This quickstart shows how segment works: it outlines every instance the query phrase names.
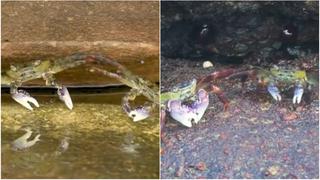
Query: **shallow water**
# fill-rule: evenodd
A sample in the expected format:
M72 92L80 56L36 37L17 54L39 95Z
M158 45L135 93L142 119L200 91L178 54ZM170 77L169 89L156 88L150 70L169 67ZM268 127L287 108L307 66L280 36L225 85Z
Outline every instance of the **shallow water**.
M128 118L119 105L123 94L112 94L76 95L72 94L74 105L73 111L68 110L64 104L58 100L58 97L45 95L34 96L40 104L40 108L36 108L33 112L29 111L13 101L8 95L2 95L2 167L2 177L7 178L159 178L159 135L158 112L154 112L153 116L146 120L134 123L131 119ZM32 139L38 134L41 134L40 141L28 149L20 151L14 151L11 146L12 142L24 134L23 127L29 127L33 130ZM65 150L59 149L60 142L67 138L69 145Z

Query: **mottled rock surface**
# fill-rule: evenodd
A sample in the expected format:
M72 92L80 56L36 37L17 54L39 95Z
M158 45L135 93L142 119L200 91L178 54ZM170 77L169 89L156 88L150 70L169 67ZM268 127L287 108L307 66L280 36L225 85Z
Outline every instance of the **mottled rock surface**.
M266 90L258 93L256 89L256 84L248 80L244 84L239 81L222 80L214 83L222 89L230 102L228 111L223 111L223 105L215 94L211 93L209 106L201 120L191 128L187 128L168 116L162 130L161 153L161 178L172 179L176 178L193 179L230 179L235 178L244 179L293 179L297 178L304 179L319 179L319 89L317 84L310 92L306 90L301 102L298 106L292 104L293 89L281 92L282 102L275 102ZM174 59L162 58L161 87L164 92L179 83L210 74L210 73L228 68L227 66L216 63L213 67L205 69L198 61L188 61L184 59ZM317 63L319 55L317 54L310 58L316 58ZM319 71L315 71L313 75L318 76ZM240 69L244 65L239 65Z
M158 81L159 61L159 2L92 2L88 1L78 2L69 2L36 1L32 2L2 2L2 69L8 68L9 64L19 63L32 60L53 57L62 57L79 52L99 53L110 57L117 60L126 66L134 72L142 75L153 81ZM87 73L82 74L86 70L83 67L65 72L59 78L64 82L68 84L106 84L114 81ZM77 79L77 82L69 82L70 78Z
M262 60L272 60L281 57L302 57L314 52L318 52L318 21L319 17L318 10L318 2L304 1L306 2L162 2L161 35L161 48L163 56L175 58L188 58L186 59L209 57L221 62L228 62L239 63L244 60L254 62Z

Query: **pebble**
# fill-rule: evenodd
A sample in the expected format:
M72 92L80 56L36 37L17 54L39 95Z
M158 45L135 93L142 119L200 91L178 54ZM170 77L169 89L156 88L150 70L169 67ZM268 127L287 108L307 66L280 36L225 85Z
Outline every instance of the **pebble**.
M269 167L267 171L267 175L275 176L276 175L279 173L279 168L280 170L279 166L273 166Z
M290 113L284 114L282 118L283 118L284 121L290 121L294 120L298 118L298 115L296 113L292 112Z
M200 171L205 171L206 169L206 164L204 162L200 162L196 165L196 169Z
M21 114L17 114L16 116L15 114L15 119L21 119L22 117L22 115Z
M203 68L206 68L213 67L213 65L210 61L206 61L204 62L203 63Z

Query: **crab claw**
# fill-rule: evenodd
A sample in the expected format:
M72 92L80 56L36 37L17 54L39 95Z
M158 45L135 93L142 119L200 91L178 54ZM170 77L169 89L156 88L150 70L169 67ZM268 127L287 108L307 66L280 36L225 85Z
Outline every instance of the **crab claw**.
M129 112L128 114L133 120L135 122L148 118L150 115L149 110L148 112L147 108L141 107L139 107Z
M281 101L281 98L279 89L273 84L269 84L267 88L268 91L276 101Z
M208 94L205 90L201 89L200 89L197 94L197 100L191 104L189 105L182 105L182 101L180 100L172 100L168 102L168 110L170 113L171 117L179 122L185 126L190 127L192 127L192 121L193 121L197 124L201 119L205 112L209 104L209 98Z
M194 121L196 124L200 121L206 110L209 104L209 96L207 92L205 90L201 89L200 89L197 94L198 100L191 105L192 108L195 114L196 118L195 117Z
M58 96L59 94L59 99L64 102L67 107L71 110L72 110L73 106L72 100L70 95L66 87L64 86L60 87L59 87L57 91Z
M196 118L195 114L191 111L189 109L187 106L182 105L182 102L179 100L170 100L168 103L168 110L170 113L171 117L179 122L183 125L188 127L192 127L192 123L191 121Z
M12 94L12 98L17 102L19 103L26 108L32 111L33 109L31 105L32 104L37 107L39 107L39 105L36 99L30 96L26 91L22 90L18 90L16 93Z
M295 103L299 104L301 101L304 91L303 86L300 84L296 85L294 92L293 103L293 104L297 104Z

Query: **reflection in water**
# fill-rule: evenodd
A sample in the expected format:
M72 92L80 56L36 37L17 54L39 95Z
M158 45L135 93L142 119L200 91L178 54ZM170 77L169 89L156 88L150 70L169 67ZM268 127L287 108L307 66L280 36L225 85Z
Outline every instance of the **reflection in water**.
M120 102L121 96L94 95L89 97L85 96L73 96L74 102L74 107L73 111L68 110L64 105L54 97L42 96L37 98L42 105L40 108L32 112L25 109L6 96L2 96L2 177L5 178L158 178L159 170L159 129L157 112L149 119L136 123L132 122L121 109ZM22 136L25 132L21 130L24 127L29 127L35 132L41 134L41 140L31 147L24 150L13 151L11 145L14 140ZM36 134L34 134L29 138L33 139ZM111 102L116 104L105 104Z
M36 135L32 140L29 140L33 132L30 128L23 128L22 131L23 129L26 133L12 142L12 149L15 150L23 150L29 148L34 145L39 141L40 141L40 134Z

